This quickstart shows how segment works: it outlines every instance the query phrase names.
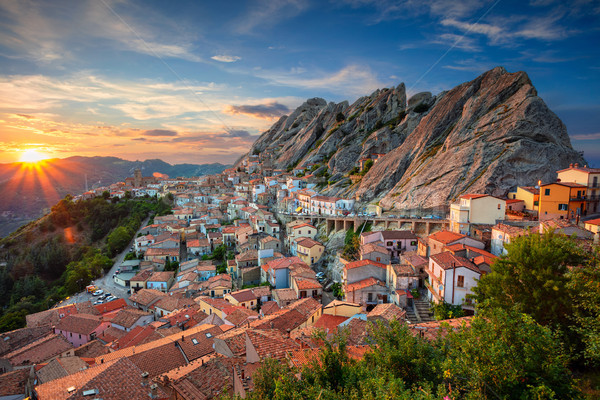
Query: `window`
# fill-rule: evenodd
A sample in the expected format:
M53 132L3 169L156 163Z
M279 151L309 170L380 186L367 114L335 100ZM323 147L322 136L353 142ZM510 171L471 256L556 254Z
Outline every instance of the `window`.
M549 196L550 194L550 190L548 187L546 190L545 188L544 194L545 196Z
M393 246L393 242L392 241L388 241L386 244L386 246Z
M81 339L81 334L79 334L79 339Z
M373 295L372 293L368 293L368 301L371 302L373 297L372 295Z
M412 246L416 246L417 245L417 241L414 241L414 240L410 242L411 247Z
M558 206L558 210L561 211L567 211L568 209L568 204L559 204Z
M501 209L501 205L499 202L497 207L499 211Z
M460 288L464 287L464 276L458 275L457 278L457 287L462 287Z
M376 261L379 262L381 261L381 257L376 257Z

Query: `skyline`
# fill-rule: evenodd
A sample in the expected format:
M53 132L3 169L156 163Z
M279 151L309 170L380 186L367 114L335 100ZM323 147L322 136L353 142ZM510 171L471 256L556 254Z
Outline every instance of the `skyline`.
M574 148L584 151L590 165L600 167L600 104L599 3L591 1L575 1L567 7L557 0L534 0L529 2L432 0L427 2L354 0L321 3L295 0L213 4L180 1L177 8L157 2L90 0L74 2L3 1L0 5L0 163L18 161L23 152L34 149L51 157L109 155L132 160L159 158L171 163L231 163L250 148L257 136L308 98L321 97L330 102L353 101L380 88L406 83L408 96L425 90L438 94L501 64L510 72L525 70L541 96L566 125Z

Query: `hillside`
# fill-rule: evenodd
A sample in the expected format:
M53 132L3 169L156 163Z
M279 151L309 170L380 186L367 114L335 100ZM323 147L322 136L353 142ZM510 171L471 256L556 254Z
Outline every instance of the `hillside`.
M22 224L40 216L54 204L68 194L76 195L84 192L86 187L86 177L89 188L109 185L131 176L136 168L140 168L145 177L156 173L164 174L173 177L184 177L208 175L220 172L228 166L220 164L180 164L172 165L158 159L142 161L129 161L114 157L81 157L77 156L63 159L53 159L40 163L38 167L32 167L22 163L0 164L0 223L0 236L5 236Z
M325 194L355 197L364 204L377 202L386 209L443 209L449 202L466 192L481 192L497 195L505 195L516 186L535 184L538 180L547 181L555 179L555 171L576 162L586 164L581 155L572 148L565 126L538 95L527 74L523 72L510 73L499 66L468 82L436 95L419 92L407 100L405 85L377 90L369 96L361 97L351 105L346 102L330 103L318 98L308 100L291 114L283 117L257 140L248 154L258 154L271 159L276 169L310 165L314 174L322 177L321 191ZM380 157L371 168L363 171L364 176L357 175L360 159ZM348 176L354 174L354 183Z

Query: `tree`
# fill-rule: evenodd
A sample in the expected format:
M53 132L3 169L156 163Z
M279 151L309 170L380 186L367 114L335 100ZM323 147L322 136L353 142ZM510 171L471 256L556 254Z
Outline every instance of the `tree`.
M551 232L547 232L541 235L532 234L514 238L506 247L508 254L497 259L493 264L491 273L483 275L474 291L478 302L497 308L509 308L516 307L519 311L529 314L539 323L546 324L553 322L563 324L565 323L572 309L572 299L567 295L567 287L568 279L567 275L569 265L580 265L586 260L582 251L572 239Z
M567 367L568 360L557 334L553 333L551 329L540 325L529 316L511 309L495 308L485 310L482 314L472 319L470 328L448 333L445 345L447 355L442 365L444 378L453 388L469 393L463 398L468 399L570 399L577 397L577 391L571 374Z
M110 192L107 190L106 190L102 192L102 195L101 195L104 200L108 200L110 197Z
M109 235L107 239L107 247L110 257L114 256L121 251L124 250L131 240L132 238L132 232L124 226L121 226L114 229Z

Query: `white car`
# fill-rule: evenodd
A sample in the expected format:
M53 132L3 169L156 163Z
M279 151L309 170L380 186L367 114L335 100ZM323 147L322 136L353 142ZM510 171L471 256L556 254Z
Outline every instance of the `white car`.
M99 296L103 294L104 293L103 290L99 289L100 290L95 290L97 291L93 292L93 296Z
M93 303L95 305L103 304L105 302L102 300L98 300Z

